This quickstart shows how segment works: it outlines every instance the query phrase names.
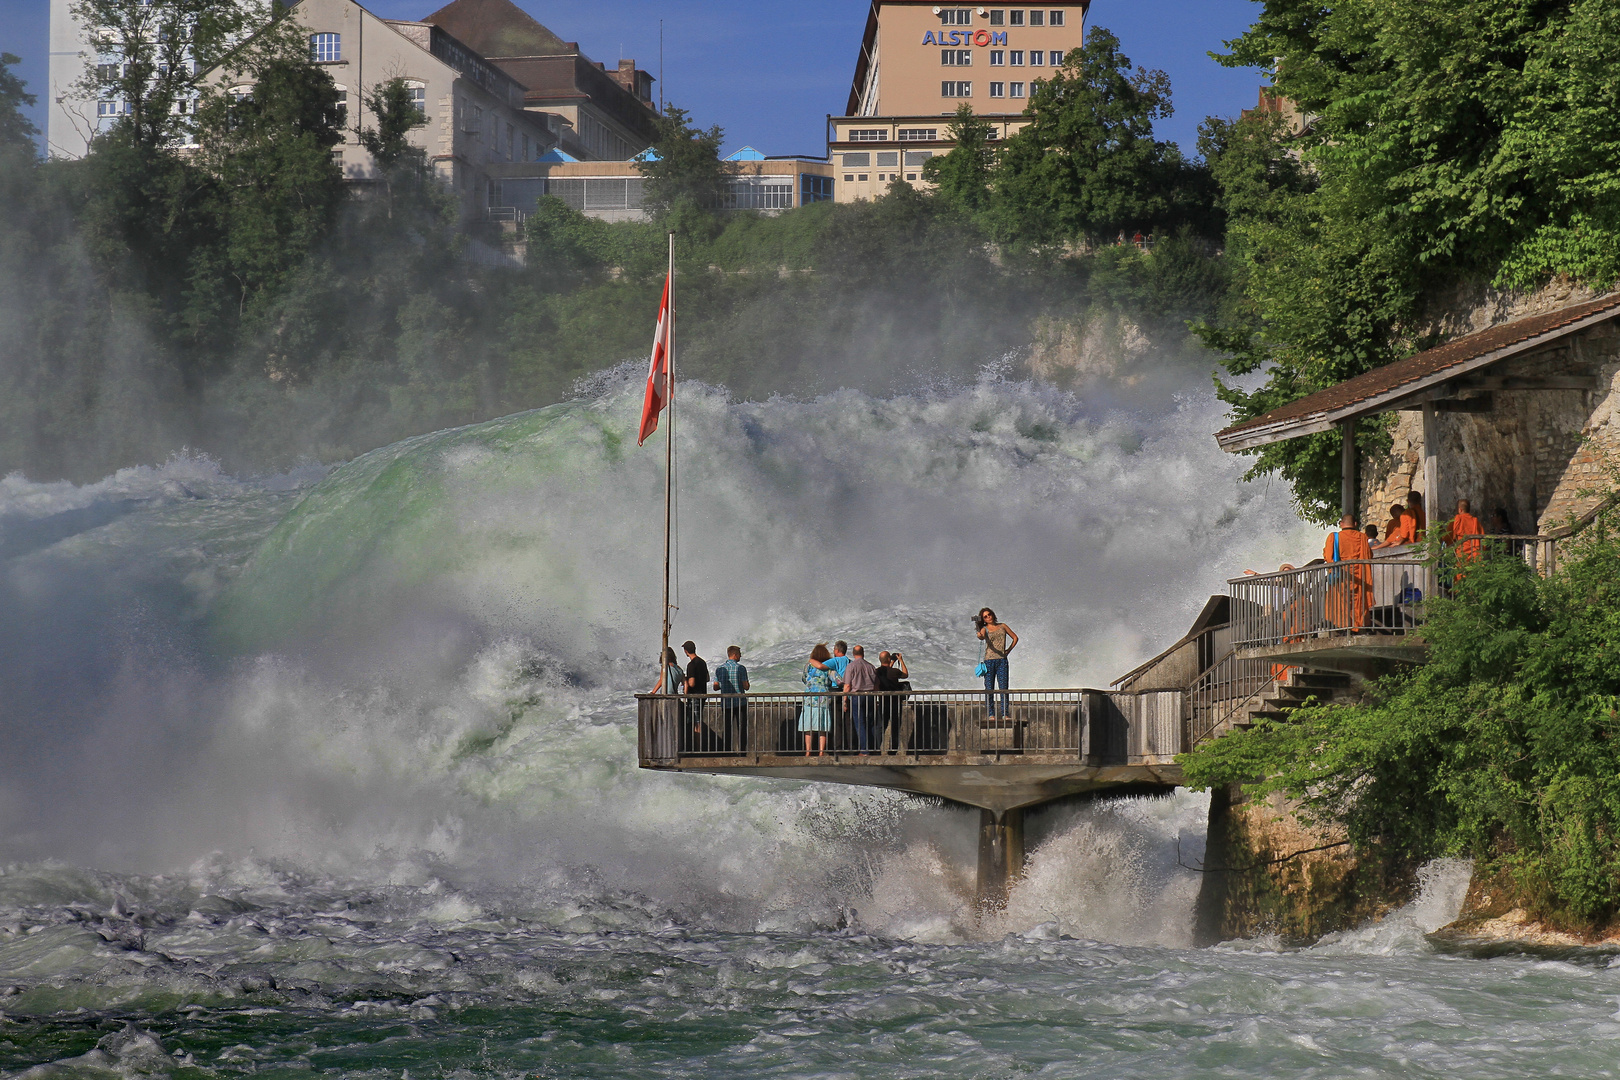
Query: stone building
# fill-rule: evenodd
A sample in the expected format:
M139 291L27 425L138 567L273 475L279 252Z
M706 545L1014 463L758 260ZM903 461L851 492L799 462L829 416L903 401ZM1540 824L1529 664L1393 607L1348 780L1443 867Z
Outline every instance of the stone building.
M1450 517L1458 499L1467 498L1482 521L1500 507L1517 534L1548 533L1591 511L1607 491L1620 458L1620 291L1584 300L1566 288L1514 306L1480 309L1454 340L1325 389L1217 434L1222 449L1238 451L1301 436L1340 429L1365 418L1394 413L1392 450L1371 458L1348 447L1341 457L1342 503L1363 520L1382 524L1390 507L1416 489L1425 495L1431 521Z

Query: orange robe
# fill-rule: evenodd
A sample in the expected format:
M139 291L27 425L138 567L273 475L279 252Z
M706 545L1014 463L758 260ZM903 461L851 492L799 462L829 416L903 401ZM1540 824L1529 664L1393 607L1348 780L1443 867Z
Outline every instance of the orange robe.
M1456 546L1458 561L1468 561L1478 557L1481 547L1480 537L1485 533L1478 519L1471 514L1460 512L1447 526L1443 538L1444 542Z
M1329 622L1340 629L1359 629L1365 626L1374 598L1371 566L1363 562L1346 568L1330 580L1325 599L1325 613ZM1358 529L1349 529L1330 534L1325 543L1323 559L1328 561L1371 560L1371 550L1365 533ZM1335 537L1338 549L1335 558Z
M1421 526L1417 517L1409 510L1403 510L1399 518L1399 525L1385 539L1394 545L1415 544L1418 540Z

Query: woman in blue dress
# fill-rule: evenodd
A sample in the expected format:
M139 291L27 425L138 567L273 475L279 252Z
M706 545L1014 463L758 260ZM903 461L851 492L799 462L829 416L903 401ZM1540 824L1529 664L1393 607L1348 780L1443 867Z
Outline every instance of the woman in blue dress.
M825 643L818 643L812 651L803 675L803 682L809 692L804 698L798 728L804 735L806 756L812 756L812 738L819 744L815 756L825 756L827 734L832 728L831 700L827 695L840 687L841 683L835 670L825 664L832 656Z

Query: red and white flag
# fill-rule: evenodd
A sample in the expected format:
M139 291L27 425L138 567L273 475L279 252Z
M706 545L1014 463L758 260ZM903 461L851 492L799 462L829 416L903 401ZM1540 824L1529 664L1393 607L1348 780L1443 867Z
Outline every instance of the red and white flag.
M670 280L667 275L665 284L650 361L638 439L638 447L657 430L659 415L668 403L668 372L671 320Z

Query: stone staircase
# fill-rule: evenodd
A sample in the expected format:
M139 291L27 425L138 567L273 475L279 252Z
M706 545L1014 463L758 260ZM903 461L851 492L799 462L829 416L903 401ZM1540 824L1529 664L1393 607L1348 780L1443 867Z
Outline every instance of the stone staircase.
M1239 715L1232 718L1229 728L1242 729L1253 727L1258 719L1284 720L1295 710L1312 701L1317 704L1351 703L1359 696L1350 674L1308 669L1296 669L1272 691L1249 703Z

